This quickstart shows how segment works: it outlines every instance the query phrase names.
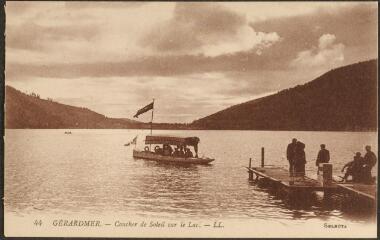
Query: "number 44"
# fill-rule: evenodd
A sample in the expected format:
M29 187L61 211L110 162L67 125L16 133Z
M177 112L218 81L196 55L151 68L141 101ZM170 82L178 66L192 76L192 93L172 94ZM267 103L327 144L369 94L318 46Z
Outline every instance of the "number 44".
M42 224L42 220L35 220L34 223L35 226L41 226Z

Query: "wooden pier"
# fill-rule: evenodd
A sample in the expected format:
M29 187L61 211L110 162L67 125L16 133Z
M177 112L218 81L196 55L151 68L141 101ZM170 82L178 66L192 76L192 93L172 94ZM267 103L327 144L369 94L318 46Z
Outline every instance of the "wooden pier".
M376 201L376 196L377 188L376 184L370 185L366 184L352 183L345 183L343 184L338 184L339 187L342 192L346 192L347 193L365 198L372 201Z
M288 170L280 167L250 167L252 168L247 168L249 172L251 172L256 176L256 180L262 178L266 179L283 187L295 190L300 189L312 191L322 191L327 189L332 190L330 189L335 189L338 187L336 183L332 182L331 184L324 184L314 179L310 178L306 176L291 176Z
M337 193L343 193L350 198L355 198L356 200L368 202L373 206L375 206L377 197L376 198L377 189L376 184L370 185L354 183L341 183L333 180L332 171L332 164L323 164L320 168L322 174L317 180L306 176L292 176L287 169L280 167L265 165L264 156L264 148L261 149L261 167L252 167L252 158L249 159L249 166L247 167L250 181L261 182L263 186L273 189L278 193L286 193L286 196L303 194L304 196L314 192L321 191L325 193L324 196L330 196Z

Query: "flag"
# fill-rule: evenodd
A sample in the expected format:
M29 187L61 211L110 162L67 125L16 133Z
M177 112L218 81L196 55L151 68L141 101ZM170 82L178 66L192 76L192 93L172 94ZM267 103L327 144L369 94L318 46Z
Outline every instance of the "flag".
M128 143L127 143L123 146L130 146L131 144L136 145L137 141L137 135L134 139L133 137L133 140Z
M154 102L151 103L147 105L141 109L137 111L137 112L134 116L134 118L138 118L139 115L144 113L152 109L153 109L154 105Z

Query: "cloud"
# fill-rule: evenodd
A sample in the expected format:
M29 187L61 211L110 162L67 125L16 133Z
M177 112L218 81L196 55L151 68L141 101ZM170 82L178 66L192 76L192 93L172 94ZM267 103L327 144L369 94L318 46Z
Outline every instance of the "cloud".
M338 41L345 45L344 54L344 64L350 64L362 60L377 58L377 36L378 12L376 3L334 3L331 8L319 8L309 14L304 14L293 16L277 18L271 18L261 21L250 22L250 24L256 31L277 32L281 38L281 43L273 45L268 51L272 54L276 53L283 58L283 64L287 64L292 60L296 58L298 53L305 50L315 48L317 44L316 42L324 33L333 33ZM283 4L284 8L291 5Z
M313 47L312 49L299 52L294 60L290 64L291 66L296 67L317 67L328 66L331 68L344 61L344 52L345 46L341 43L335 43L336 39L335 35L331 34L324 34L319 38L319 42L318 47Z
M110 61L106 60L102 61L82 63L71 62L46 64L42 63L20 63L6 62L6 74L8 80L12 80L21 79L26 76L31 76L47 78L62 78L60 79L87 77L97 78L121 76L179 76L200 73L238 71L249 72L256 70L280 70L288 67L283 62L281 56L273 58L274 54L269 54L265 52L259 56L253 51L249 52L241 52L213 57L209 57L201 55L176 55L158 56L142 57L130 60L118 61Z
M336 36L332 34L326 34L322 35L319 39L319 49L326 49L333 45L336 39Z
M15 49L42 50L50 47L49 42L60 41L89 41L96 37L99 31L97 25L88 24L84 25L79 25L75 24L62 26L58 26L52 27L39 25L32 22L25 22L24 24L16 26L11 26L7 27L6 32L6 47Z
M139 46L137 42L146 29L151 29L152 25L168 19L174 8L174 3L148 3L139 8L137 4L111 2L101 3L96 2L83 4L75 2L66 4L65 2L7 2L6 13L6 34L7 62L39 64L45 65L68 62L73 63L96 62L105 60L112 61L123 61L146 55L146 49Z
M256 48L259 54L266 48L270 47L271 45L280 40L280 36L276 33L255 32L248 24L245 16L232 11L222 5L215 3L177 3L172 18L162 23L157 24L152 30L142 37L141 46L148 47L157 53L181 54L203 54L207 56L215 56L249 50Z

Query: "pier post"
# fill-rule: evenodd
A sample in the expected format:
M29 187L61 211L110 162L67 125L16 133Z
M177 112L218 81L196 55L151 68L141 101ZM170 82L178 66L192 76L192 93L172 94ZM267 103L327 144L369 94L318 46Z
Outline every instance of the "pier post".
M331 185L332 181L332 164L326 163L324 164L323 165L323 186L327 186Z
M324 194L324 198L325 200L329 200L331 198L332 192L330 188L329 188L332 184L332 164L326 163L322 165L323 176L323 180Z
M251 160L252 160L250 157L249 162L249 167L248 171L249 175L249 180L252 181L253 179L253 171L251 169Z
M263 168L265 166L264 159L264 147L262 147L261 150L261 167Z

